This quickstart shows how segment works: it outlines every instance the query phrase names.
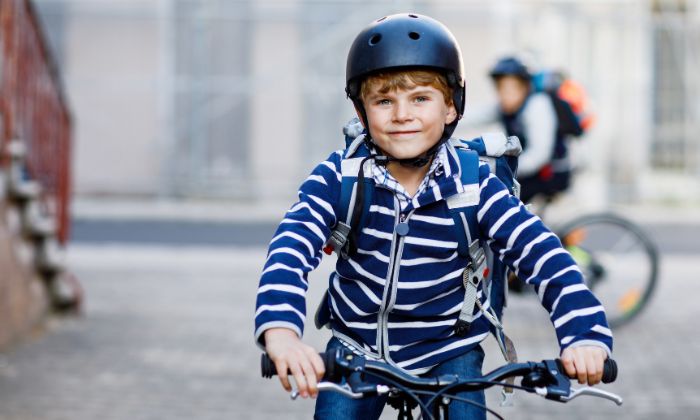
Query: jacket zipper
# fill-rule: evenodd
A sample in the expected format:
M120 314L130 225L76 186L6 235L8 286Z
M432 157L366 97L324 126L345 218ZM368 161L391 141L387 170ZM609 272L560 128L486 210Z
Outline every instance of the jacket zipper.
M400 236L396 233L396 229L399 223L404 223L408 220L415 210L415 209L406 214L399 210L395 219L391 254L389 264L390 265L381 305L378 316L377 329L377 351L380 357L390 362L388 336L388 315L392 308L395 302L396 290L398 283L398 277L400 270L400 263L404 240L405 236ZM400 203L394 192L395 208L400 209Z

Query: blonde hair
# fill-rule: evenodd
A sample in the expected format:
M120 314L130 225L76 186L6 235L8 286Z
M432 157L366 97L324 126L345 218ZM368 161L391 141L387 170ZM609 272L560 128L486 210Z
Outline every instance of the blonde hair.
M362 82L360 90L360 97L364 103L368 95L374 87L378 86L378 92L382 94L399 90L404 90L411 89L417 86L430 86L435 88L443 94L446 106L453 105L452 91L447 82L446 78L442 73L432 70L396 70L398 71L381 72L373 74L365 78Z

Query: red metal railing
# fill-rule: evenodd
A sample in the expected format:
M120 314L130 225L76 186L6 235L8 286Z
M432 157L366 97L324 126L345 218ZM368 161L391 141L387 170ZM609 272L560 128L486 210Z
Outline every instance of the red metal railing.
M63 96L61 83L47 45L35 10L29 0L0 0L0 111L2 126L0 130L0 145L4 151L8 141L19 138L27 146L27 171L30 178L39 181L43 189L43 201L51 215L55 215L58 230L57 234L60 242L65 243L69 235L70 219L69 212L70 198L71 116ZM0 163L7 168L7 159Z

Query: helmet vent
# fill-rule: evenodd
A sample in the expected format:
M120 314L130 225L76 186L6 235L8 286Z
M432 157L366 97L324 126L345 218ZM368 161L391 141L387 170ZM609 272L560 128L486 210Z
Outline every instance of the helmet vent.
M418 16L414 14L409 14L408 16L411 18L418 18Z
M369 43L370 46L373 46L377 44L381 41L382 37L382 35L380 34L375 34L370 38Z
M410 39L416 40L420 39L420 34L416 32L410 32L408 35Z
M387 16L385 16L381 18L376 21L377 22L381 22L385 20L386 18L387 20Z

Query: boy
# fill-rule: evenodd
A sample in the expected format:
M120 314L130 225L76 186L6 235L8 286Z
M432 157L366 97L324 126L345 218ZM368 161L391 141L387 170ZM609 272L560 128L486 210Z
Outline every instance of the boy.
M520 200L527 203L537 196L546 198L569 189L571 177L571 169L568 155L567 136L560 130L556 109L548 93L534 91L532 84L533 75L527 65L520 59L508 56L498 60L489 73L495 87L498 99L498 106L473 113L469 118L469 123L479 123L500 122L509 136L518 136L524 149L518 161L518 180L521 186Z
M419 376L452 373L480 376L483 353L478 343L489 334L489 323L478 312L467 335L454 334L464 295L462 276L466 263L457 253L456 233L444 199L465 190L460 181L458 157L448 141L464 109L464 83L461 54L454 37L442 24L428 17L402 13L377 20L359 34L348 55L346 90L369 134L364 137L369 154L359 165L358 188L366 177L378 186L370 198L357 191L356 202L370 205L366 219L350 233L350 245L338 261L329 285L330 322L333 335L327 349L340 346L386 361ZM611 353L612 339L602 307L584 285L576 265L554 236L483 165L479 167L478 216L481 238L488 241L496 254L536 288L555 325L567 374L591 385L600 381L604 358ZM316 384L325 371L316 350L301 342L305 313L306 275L320 262L320 252L338 221L337 217L344 152L338 150L316 168L299 189L299 201L288 212L273 239L258 290L255 337L274 362L285 390L291 390L286 373L290 369L301 396L317 396ZM381 397L355 400L327 391L318 396L315 418L378 418L386 400ZM450 418L485 418L484 410L456 401L450 407ZM483 405L483 392L465 394ZM485 306L489 304L487 297L479 295Z

